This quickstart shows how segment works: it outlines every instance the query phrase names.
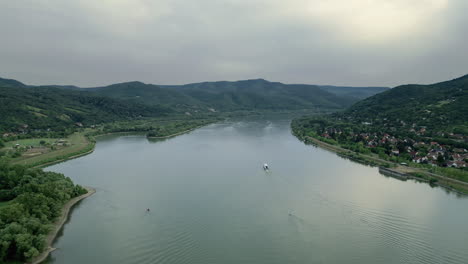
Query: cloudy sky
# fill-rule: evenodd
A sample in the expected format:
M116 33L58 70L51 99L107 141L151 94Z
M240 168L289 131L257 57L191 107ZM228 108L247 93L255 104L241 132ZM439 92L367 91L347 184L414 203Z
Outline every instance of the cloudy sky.
M290 83L394 86L407 83L429 83L455 78L468 73L468 0L195 0L0 0L0 76L17 79L29 84L73 84L87 87L134 80L159 84L179 84L192 82L259 78Z

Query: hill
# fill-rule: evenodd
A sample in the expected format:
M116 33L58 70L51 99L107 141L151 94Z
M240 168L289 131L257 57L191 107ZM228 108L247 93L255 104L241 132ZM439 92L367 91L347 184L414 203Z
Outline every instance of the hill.
M27 130L44 131L63 131L81 123L85 125L129 119L137 117L154 117L170 113L195 113L245 111L288 111L314 109L333 111L340 110L356 101L360 97L379 91L380 88L337 87L327 86L323 89L316 85L286 84L259 79L230 82L226 81L197 83L183 85L161 86L134 81L101 87L83 88L71 85L54 85L34 86L26 85L16 80L0 78L0 114L4 117L0 121L0 132L21 132Z
M378 154L380 158L400 162L407 162L412 161L419 164L430 164L434 166L468 168L468 75L449 81L428 85L403 85L373 96L358 102L346 110L327 116L306 117L295 120L292 125L295 134L302 138L311 137L361 153L368 154L373 153Z
M163 85L145 84L141 82L129 82L100 87L80 89L84 91L92 91L100 95L152 105L156 104L170 106L179 109L198 109L205 112L208 107L221 111L254 110L263 110L267 111L309 109L319 108L337 110L350 105L360 99L385 90L387 88L375 87L349 87L323 86L296 84L285 84L277 82L271 82L261 79L230 82L228 81L195 83L183 85Z
M452 132L457 133L463 131L468 135L468 75L449 81L428 85L403 85L360 101L354 105L342 114L343 117L361 122L369 122L375 125L381 125L389 127L401 128L408 127L425 127L426 131L441 132Z
M138 117L158 116L165 115L173 110L162 107L153 106L121 101L106 97L99 96L92 93L49 87L39 87L15 86L15 82L8 82L11 84L5 85L4 83L0 84L0 122L0 132L20 132L28 130L43 131L43 130L56 131L63 131L80 123L87 125L118 120L131 119Z
M0 87L24 87L28 86L16 80L10 79L8 79L0 78Z
M102 87L86 88L81 88L71 85L58 85L34 86L38 88L57 88L69 90L92 92L96 95L106 97L154 106L153 105L171 107L180 111L195 110L203 112L212 108L218 111L256 110L267 111L311 109L319 108L333 110L342 109L361 99L385 90L383 87L360 87L324 86L297 84L285 84L277 82L271 82L261 79L230 82L226 81L197 83L182 85L161 85L147 84L137 81L114 84ZM0 79L0 87L31 87L14 80Z
M385 87L358 87L342 86L338 86L320 85L319 88L321 89L340 96L346 96L358 99L364 99L366 98L385 91L389 90L391 88Z
M159 105L174 106L180 108L187 108L204 105L203 103L185 94L173 89L167 89L151 84L145 84L141 82L133 81L135 82L126 82L102 87L88 88L80 89L83 91L91 91L99 95L129 101L143 103L149 105Z
M285 84L277 82L271 82L261 79L230 82L226 81L196 83L177 86L161 86L165 88L170 88L190 96L201 102L214 108L226 111L233 110L248 110L252 109L271 110L287 110L310 109L318 108L339 109L349 105L356 100L345 96L338 96L332 93L325 91L314 85L289 84Z

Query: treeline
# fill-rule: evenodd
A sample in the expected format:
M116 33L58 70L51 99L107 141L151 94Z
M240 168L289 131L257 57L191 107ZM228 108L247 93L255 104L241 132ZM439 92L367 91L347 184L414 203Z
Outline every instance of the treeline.
M184 131L193 128L198 127L222 120L222 116L209 115L205 114L205 115L196 116L174 115L172 117L155 119L143 119L128 121L122 121L110 122L95 128L95 129L87 133L88 136L98 136L103 134L132 132L141 133L139 132L154 134L158 134L162 136L165 136Z
M176 134L185 132L214 122L217 119L203 119L201 120L179 121L173 122L166 125L162 125L152 126L147 134L147 137L168 137Z
M104 96L153 105L155 104L172 106L189 111L208 112L210 108L220 112L255 110L275 111L288 110L317 109L341 109L357 101L357 98L347 95L329 92L315 85L292 85L258 79L231 82L225 81L196 83L184 85L176 85L160 86L138 82L131 82L115 84L109 86L86 89L86 91L92 91ZM382 90L370 88L368 92L374 94ZM344 90L338 87L333 87L337 90ZM355 91L363 89L355 87Z
M333 116L314 116L295 119L291 125L294 135L306 142L310 142L310 138L314 138L326 143L350 150L356 153L351 159L366 159L366 157L377 157L383 161L389 161L395 163L405 163L412 167L424 168L430 172L456 179L462 181L468 182L468 168L464 167L458 168L447 168L445 164L453 160L454 149L465 146L466 143L458 142L448 139L421 137L407 137L409 134L394 131L387 134L386 130L381 127L348 122ZM426 160L420 163L413 162L414 157L411 153L417 153L417 156L426 157L435 147L430 144L434 140L445 144L443 154L437 154L436 160ZM425 145L419 145L418 142L425 142ZM389 139L382 142L383 137ZM373 163L368 161L363 162L367 164Z
M11 140L32 137L62 137L70 134L80 127L84 126L87 127L97 124L123 120L130 120L147 117L161 117L173 112L173 110L165 107L154 105L150 106L137 103L100 96L86 92L56 88L44 87L4 87L0 86L0 129L1 135L8 133L12 135L5 135L4 139Z
M0 160L0 263L7 263L11 261L19 261L23 262L35 257L43 251L45 247L45 239L52 226L53 221L61 214L61 209L64 204L72 198L86 193L85 189L78 185L74 185L70 179L61 174L50 172L46 172L39 169L29 169L22 166L14 165L10 165Z
M292 125L295 132L299 137L313 137L325 142L338 145L362 154L376 154L382 159L398 162L405 162L415 161L416 163L463 168L466 168L466 155L464 149L468 149L468 75L446 82L429 85L403 85L375 95L360 101L344 111L334 113L330 115L306 117L295 120Z
M428 85L408 85L400 86L360 101L344 112L336 115L335 117L357 124L364 122L368 122L373 126L377 126L390 132L391 130L400 131L413 131L422 135L432 137L450 133L468 135L468 75L457 79L445 82Z

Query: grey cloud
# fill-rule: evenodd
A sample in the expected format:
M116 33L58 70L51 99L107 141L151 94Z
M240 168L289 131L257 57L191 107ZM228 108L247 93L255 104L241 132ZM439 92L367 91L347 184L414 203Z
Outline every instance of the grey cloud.
M3 1L0 5L0 76L18 79L31 84L74 84L82 86L92 86L132 80L161 84L176 84L212 80L234 80L250 78L262 78L290 83L307 83L349 85L396 85L404 83L428 83L452 78L468 73L467 19L463 12L468 6L464 0L397 0L390 2L386 0L367 1L361 0L308 0L279 1L275 0L201 0L197 1L167 0L154 1L140 0L78 0L26 1Z

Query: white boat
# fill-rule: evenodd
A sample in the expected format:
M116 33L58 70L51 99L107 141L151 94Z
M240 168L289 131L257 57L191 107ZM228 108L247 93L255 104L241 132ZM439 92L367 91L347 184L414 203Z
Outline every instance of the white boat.
M269 170L269 168L268 164L265 163L263 166L264 171L265 170Z

